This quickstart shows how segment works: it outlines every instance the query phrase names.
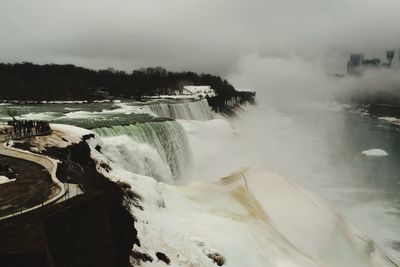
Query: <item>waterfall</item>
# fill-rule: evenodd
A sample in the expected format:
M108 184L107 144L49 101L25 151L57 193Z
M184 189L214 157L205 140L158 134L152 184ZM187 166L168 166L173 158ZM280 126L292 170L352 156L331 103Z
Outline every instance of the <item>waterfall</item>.
M191 101L180 103L156 103L148 106L153 113L160 117L177 119L194 120L209 120L213 118L210 107L206 99L202 99L197 101Z
M103 143L102 151L112 162L122 165L126 169L144 175L151 176L160 181L168 182L184 176L190 165L192 160L190 150L185 131L179 123L175 121L164 121L162 122L154 122L138 123L133 125L96 128L94 131L100 136Z

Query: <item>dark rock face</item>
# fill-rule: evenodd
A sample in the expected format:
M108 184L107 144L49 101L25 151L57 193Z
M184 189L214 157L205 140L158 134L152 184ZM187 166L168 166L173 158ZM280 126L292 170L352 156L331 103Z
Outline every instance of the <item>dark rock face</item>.
M134 260L136 265L140 265L140 261L145 262L153 262L153 258L149 255L147 253L143 253L139 251L135 250L133 251L132 251L131 255Z
M225 259L220 253L216 252L212 252L207 255L213 262L214 263L218 265L219 266L223 266L225 262Z
M90 196L83 201L72 203L55 214L46 218L43 222L48 248L54 262L54 266L129 266L129 257L130 249L129 245L133 242L133 237L127 226L126 219L113 209L118 208L110 195L99 192L88 193Z
M20 267L18 266L25 267L44 267L48 266L46 256L46 254L42 252L34 252L33 251L29 252L6 253L1 254L0 261L2 266L9 267L7 266Z
M11 266L15 267L22 266L26 267L33 266L101 266L116 266L121 267L130 266L129 258L134 244L140 245L134 225L134 220L129 211L124 205L124 192L120 186L104 177L96 171L95 163L90 157L90 149L85 141L67 148L70 152L70 159L76 162L83 168L84 172L80 182L85 189L85 193L58 204L48 206L38 210L9 219L0 222L0 266L4 267Z
M160 260L164 262L168 265L170 264L170 260L165 254L161 252L157 252L156 255L156 257Z

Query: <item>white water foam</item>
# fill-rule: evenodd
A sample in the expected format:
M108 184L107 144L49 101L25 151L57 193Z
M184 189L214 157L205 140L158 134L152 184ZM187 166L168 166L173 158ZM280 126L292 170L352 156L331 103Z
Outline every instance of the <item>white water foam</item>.
M117 164L125 170L134 173L152 177L158 181L161 181L169 184L173 183L172 173L168 165L161 157L157 150L149 144L136 142L131 138L126 135L117 135L119 136L105 137L101 138L101 143L102 151L113 163Z
M395 259L400 261L399 252L392 249L394 241L400 240L400 228L393 223L399 219L399 212L390 201L384 202L376 202L371 199L367 201L362 200L362 196L369 194L363 186L354 180L352 184L330 174L336 167L330 165L329 158L330 154L322 135L335 133L335 136L340 136L340 123L331 118L331 126L318 131L299 125L290 118L273 110L265 109L262 120L251 110L243 115L236 124L240 131L234 129L222 121L194 122L181 121L187 131L194 155L194 180L207 180L220 176L223 172L244 166L257 166L282 173L291 177L295 177L297 182L303 184L327 198L353 222L367 232ZM387 208L394 209L396 213L392 215L386 212ZM365 203L363 208L355 211L361 203ZM257 130L252 125L255 121L258 125ZM218 164L214 164L213 158L218 158ZM260 189L270 189L261 184ZM283 194L283 203L287 195Z
M103 140L107 145L107 151L114 151L112 155L108 155L110 159L115 159L116 151L120 151L120 160L125 161L125 166L132 165L126 154L131 153L131 157L139 157L134 153L146 153L143 159L147 160L146 166L149 164L157 167L157 176L157 180L169 181L171 175L176 179L184 177L191 163L191 151L187 139L186 134L180 124L175 121L165 121L163 122L156 122L138 123L134 125L106 127L94 129L101 137L119 137L121 138L107 139ZM161 170L159 158L169 167L170 172L165 172L164 177L161 177L161 173L158 170ZM121 143L127 136L134 142ZM138 170L142 170L147 167L140 167L140 163L137 167ZM148 174L148 171L142 171L138 174ZM142 148L138 151L135 151L135 148ZM135 159L133 163L139 163ZM153 148L151 152L149 146ZM125 149L123 146L130 147ZM140 146L144 144L146 146Z
M88 111L79 111L69 112L65 114L61 118L75 119L92 118L97 117L101 117L105 115L123 114L127 115L134 114L147 114L152 115L152 113L148 108L143 106L139 106L129 105L125 103L116 103L117 108L113 109L105 109L101 111L96 111L92 112Z
M213 117L210 107L206 99L202 99L198 101L190 101L179 103L156 103L148 106L151 111L159 117L178 119L191 120L203 120L203 121L212 119Z

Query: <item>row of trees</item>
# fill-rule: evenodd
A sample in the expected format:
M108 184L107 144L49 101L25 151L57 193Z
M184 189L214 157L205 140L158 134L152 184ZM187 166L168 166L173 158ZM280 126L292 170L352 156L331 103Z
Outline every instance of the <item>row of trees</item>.
M139 100L142 96L149 95L166 94L180 88L185 85L210 85L222 99L228 99L238 94L230 83L218 76L207 74L198 74L190 71L184 72L171 72L159 67L135 70L130 73L123 71L115 70L111 68L97 71L71 65L59 65L55 64L41 65L23 62L25 63L8 64L0 63L0 99L5 100L91 100L101 98L108 94L113 97L134 98Z

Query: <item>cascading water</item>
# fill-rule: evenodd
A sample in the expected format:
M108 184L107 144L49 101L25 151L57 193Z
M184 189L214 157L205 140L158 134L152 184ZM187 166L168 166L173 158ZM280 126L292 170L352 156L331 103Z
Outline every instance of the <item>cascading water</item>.
M208 256L215 250L223 251L223 256L231 266L294 266L361 267L368 266L391 267L396 266L371 239L354 228L327 203L288 178L264 170L293 171L288 173L300 181L318 176L319 181L332 178L328 175L321 175L314 166L324 166L321 159L325 160L325 150L318 150L324 137L325 129L321 133L307 124L301 118L275 112L271 109L257 111L249 110L231 125L229 121L222 119L203 121L192 119L199 118L203 109L189 113L189 103L185 103L186 109L173 108L166 105L159 112L159 117L188 117L192 120L167 121L161 120L124 126L100 127L93 130L100 136L101 153L95 152L98 139L90 144L100 172L113 180L128 183L135 192L142 197L141 203L142 209L132 208L131 212L138 220L136 226L139 239L143 242L142 252L155 257L154 251L167 251L172 265L215 266ZM240 177L234 172L234 179L218 182L220 177L228 175L232 170L240 170ZM170 186L165 184L174 184L174 179L183 177L188 179L180 179L175 182L182 186ZM184 175L194 157L189 175ZM248 172L241 172L244 166L252 167ZM111 169L102 166L108 159ZM398 240L397 236L391 235L389 241ZM143 105L142 109L151 112L147 105ZM254 124L263 126L254 131ZM334 115L329 115L330 122L334 121ZM321 192L327 197L330 190ZM341 198L341 194L335 191L335 196ZM182 255L190 256L194 260L189 260ZM190 104L201 106L198 101ZM355 154L359 154L361 150L356 148ZM142 266L154 266L144 262ZM357 209L354 213L365 214ZM293 112L298 116L303 113ZM194 154L189 149L189 142Z
M132 125L97 128L93 130L102 138L103 145L101 150L110 160L124 166L127 169L136 173L150 176L160 181L171 183L173 180L184 176L190 165L192 160L190 150L185 131L179 123L175 121L165 121L161 122L153 122L139 123Z
M202 99L198 101L192 101L180 103L159 103L153 104L148 106L153 113L160 117L177 119L192 120L209 120L213 118L210 107L206 99Z

